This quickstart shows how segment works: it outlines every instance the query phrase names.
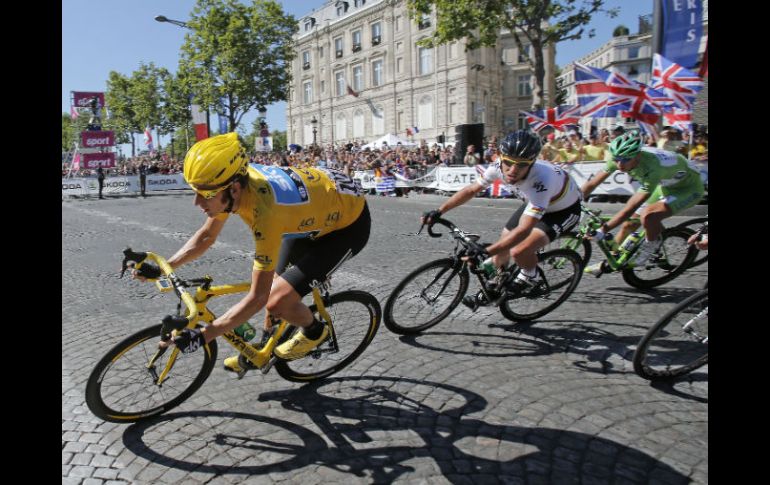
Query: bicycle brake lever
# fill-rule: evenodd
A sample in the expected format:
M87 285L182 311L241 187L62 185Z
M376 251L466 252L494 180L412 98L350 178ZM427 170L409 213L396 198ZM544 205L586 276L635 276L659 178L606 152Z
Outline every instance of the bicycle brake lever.
M145 260L147 256L147 252L135 252L130 248L123 250L124 258L122 262L122 267L121 271L120 278L122 278L127 268L127 262L131 262L140 263Z
M419 229L416 234L417 235L419 235L425 226L427 224L423 223L422 223Z

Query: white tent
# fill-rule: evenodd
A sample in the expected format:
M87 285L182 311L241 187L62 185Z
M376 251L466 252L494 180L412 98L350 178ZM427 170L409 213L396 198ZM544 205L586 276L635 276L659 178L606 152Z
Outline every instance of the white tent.
M395 135L391 134L386 134L380 138L368 144L364 145L361 149L381 149L384 143L391 148L396 147L399 143L403 146L416 146L417 144L408 140L402 139Z

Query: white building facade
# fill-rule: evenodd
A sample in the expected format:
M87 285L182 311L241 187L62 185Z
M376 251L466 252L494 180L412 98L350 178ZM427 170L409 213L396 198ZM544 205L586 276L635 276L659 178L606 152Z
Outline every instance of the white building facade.
M532 102L533 72L520 56L513 37L503 32L497 45L466 52L463 40L429 48L419 47L417 42L430 36L435 28L435 13L416 22L409 18L405 0L351 0L347 1L330 1L320 8L301 18L296 43L297 57L292 66L293 77L287 105L287 142L307 146L315 142L319 144L344 144L354 140L370 142L389 132L406 138L408 129L413 132L412 140L434 142L439 135L446 135L446 143L453 143L456 125L470 123L484 123L486 136L498 135L523 126L525 122L518 110L529 110ZM546 50L546 76L545 99L555 92L554 65L555 52L552 47Z

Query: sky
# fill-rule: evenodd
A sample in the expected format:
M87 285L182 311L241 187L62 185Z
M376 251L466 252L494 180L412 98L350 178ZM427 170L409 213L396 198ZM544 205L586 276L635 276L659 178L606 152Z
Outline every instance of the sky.
M175 0L167 3L154 0L133 0L129 2L117 0L62 0L62 113L70 112L70 91L104 91L110 70L129 76L139 68L141 62L148 63L176 72L180 50L187 30L169 23L155 21L154 16L163 15L170 19L186 21L189 17L196 0ZM637 32L638 16L652 13L653 0L606 0L606 8L620 7L618 17L610 18L603 14L595 15L586 30L595 29L596 35L589 39L585 34L581 40L563 42L557 45L556 65L562 66L589 53L610 39L616 26L623 24L633 33ZM299 19L324 4L326 0L279 0L285 11ZM286 102L279 102L267 107L267 122L270 129L286 130ZM249 130L258 113L254 110L245 115L240 125ZM122 153L130 153L130 145L121 146ZM213 129L217 129L216 116L211 116ZM160 141L164 147L169 141L165 135ZM136 136L138 146L142 144L141 136Z

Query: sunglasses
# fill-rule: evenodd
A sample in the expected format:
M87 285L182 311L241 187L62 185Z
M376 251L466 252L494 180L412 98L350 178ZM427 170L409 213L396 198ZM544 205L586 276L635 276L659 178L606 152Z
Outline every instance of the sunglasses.
M534 159L530 160L516 160L506 157L501 157L502 163L509 167L515 166L519 167L523 167L531 165L534 163Z
M213 198L219 194L219 193L228 188L233 184L231 183L221 187L208 189L209 186L198 186L190 184L191 188L199 195L205 199L209 200Z
M629 162L634 158L632 157L615 157L614 161L615 160L618 164L624 164Z

